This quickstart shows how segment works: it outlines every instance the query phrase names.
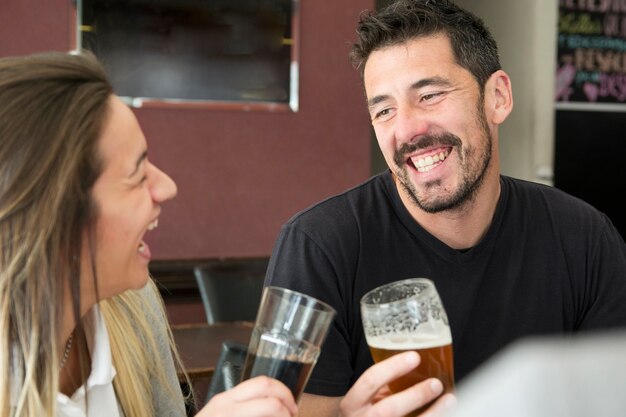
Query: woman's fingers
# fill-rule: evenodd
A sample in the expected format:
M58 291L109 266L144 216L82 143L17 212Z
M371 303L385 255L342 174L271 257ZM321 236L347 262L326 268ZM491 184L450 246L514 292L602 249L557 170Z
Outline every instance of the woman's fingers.
M269 397L267 398L259 398L236 404L227 414L228 417L292 417L296 415L297 410L293 411L285 407L285 404L280 400L274 397Z
M202 409L198 416L227 416L231 417L246 416L254 417L275 416L293 416L297 414L297 408L295 400L291 392L284 384L277 380L265 376L261 376L244 381L233 388L217 395Z
M228 391L236 401L245 401L253 398L264 397L276 397L291 403L295 406L295 401L291 392L283 383L275 379L265 376L260 376L244 381Z

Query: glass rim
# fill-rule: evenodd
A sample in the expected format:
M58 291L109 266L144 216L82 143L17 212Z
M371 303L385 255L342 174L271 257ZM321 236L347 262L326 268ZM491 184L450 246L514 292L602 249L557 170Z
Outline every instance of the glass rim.
M370 290L361 297L360 303L361 307L370 308L368 307L384 308L416 299L419 294L414 294L410 296L397 300L380 303L374 303L365 301L370 295L374 293L382 290L388 287L405 284L411 282L418 282L426 284L432 287L436 292L436 287L434 282L432 279L421 277L413 277L391 282L381 285Z
M297 291L287 288L276 286L267 286L262 290L264 291L281 292L287 294L301 297L305 299L313 305L309 308L323 312L331 313L336 316L337 312L336 309L329 304L314 297L310 295ZM319 306L322 308L315 308Z

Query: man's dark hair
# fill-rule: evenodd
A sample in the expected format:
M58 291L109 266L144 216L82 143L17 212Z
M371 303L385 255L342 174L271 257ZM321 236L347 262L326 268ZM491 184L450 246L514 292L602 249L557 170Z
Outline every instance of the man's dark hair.
M496 42L480 18L454 4L451 0L399 0L379 11L370 11L362 13L357 28L357 41L353 46L350 55L353 65L363 74L366 61L372 52L389 46L401 44L415 38L440 34L446 35L450 41L456 62L471 73L482 88L490 76L496 71L501 69Z

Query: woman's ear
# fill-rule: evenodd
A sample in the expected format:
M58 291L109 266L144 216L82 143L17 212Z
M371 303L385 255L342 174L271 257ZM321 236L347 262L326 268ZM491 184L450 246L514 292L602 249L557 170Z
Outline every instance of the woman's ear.
M491 123L498 125L502 123L508 116L512 110L513 106L513 98L510 77L502 70L498 70L491 75L485 86L485 108L488 119Z

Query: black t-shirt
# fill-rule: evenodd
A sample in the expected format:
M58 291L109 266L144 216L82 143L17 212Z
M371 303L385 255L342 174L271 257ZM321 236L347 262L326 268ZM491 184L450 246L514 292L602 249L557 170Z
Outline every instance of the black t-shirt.
M389 172L385 172L346 192L323 201L293 217L282 229L276 243L267 272L266 285L286 287L309 294L334 306L338 313L305 391L317 395L342 396L372 363L362 328L359 303L362 296L372 288L393 281L413 277L425 277L434 280L447 312L452 332L456 377L458 381L511 341L526 336L626 326L626 245L608 218L589 205L554 188L501 176L501 194L492 224L480 243L465 252L452 249L427 232L412 218L402 202Z

